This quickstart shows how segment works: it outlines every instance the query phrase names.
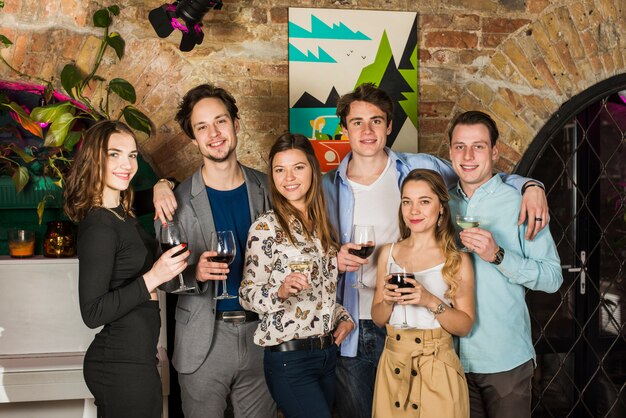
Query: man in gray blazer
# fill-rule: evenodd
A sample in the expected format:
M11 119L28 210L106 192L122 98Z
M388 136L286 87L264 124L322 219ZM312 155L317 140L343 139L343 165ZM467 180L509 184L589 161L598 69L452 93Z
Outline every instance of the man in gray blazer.
M215 300L216 288L226 278L228 294L237 295L242 276L246 240L249 227L258 215L270 209L269 194L266 175L239 163L236 156L237 137L240 127L235 99L226 90L205 83L188 91L179 106L176 119L202 155L203 164L195 173L176 188L173 200L168 181L157 183L154 189L155 210L161 223L172 218L174 212L188 234L188 243L191 254L188 267L184 273L185 283L196 286L196 294L179 294L175 315L176 322L173 364L178 373L184 415L188 418L222 417L230 394L235 417L250 417L267 418L276 416L276 407L266 386L263 369L263 349L253 344L253 336L258 324L258 315L243 309L237 299ZM238 253L231 265L209 261L217 253L209 250L211 235L215 230L232 230L235 238Z

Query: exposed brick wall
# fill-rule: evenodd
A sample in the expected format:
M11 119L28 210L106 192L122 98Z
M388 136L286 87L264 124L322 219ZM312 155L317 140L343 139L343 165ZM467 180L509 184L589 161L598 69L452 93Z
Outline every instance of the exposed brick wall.
M287 10L289 6L417 11L419 15L419 139L420 151L447 155L446 134L452 116L459 111L476 108L485 110L494 115L502 131L500 169L510 170L525 151L537 132L563 103L576 94L613 75L626 72L626 0L614 0L350 0L294 1L224 0L224 10L209 12L204 18L206 41L189 54L177 50L179 38L175 36L162 40L155 36L147 19L147 13L163 1L120 0L122 12L114 27L126 40L126 55L120 64L112 54L106 56L100 73L105 77L121 76L132 82L137 90L139 107L151 116L157 127L157 135L141 141L141 149L161 175L184 179L199 163L197 152L173 120L176 104L188 89L201 82L213 82L228 88L238 100L241 108L242 128L238 153L243 162L264 170L267 151L274 138L288 128ZM0 10L0 31L15 42L12 48L1 51L2 56L22 71L46 78L57 77L65 63L74 59L82 68L88 68L99 31L90 25L91 15L103 2L72 0L5 0L5 8ZM0 79L15 79L16 75L0 64Z

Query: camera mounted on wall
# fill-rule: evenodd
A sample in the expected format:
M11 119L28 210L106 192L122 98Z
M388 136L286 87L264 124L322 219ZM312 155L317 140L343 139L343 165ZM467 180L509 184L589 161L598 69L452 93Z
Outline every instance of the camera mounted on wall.
M210 9L220 10L223 5L222 0L180 0L169 4L165 4L149 12L149 20L158 36L162 38L168 37L175 29L182 32L182 37L179 49L185 52L191 51L197 45L202 43L204 37L201 20Z

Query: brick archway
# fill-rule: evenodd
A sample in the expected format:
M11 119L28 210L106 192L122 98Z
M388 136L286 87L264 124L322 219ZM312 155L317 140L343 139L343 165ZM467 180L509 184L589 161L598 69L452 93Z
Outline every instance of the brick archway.
M536 135L563 103L593 85L618 74L626 73L626 23L625 10L620 9L621 1L603 0L593 2L583 1L546 8L538 18L515 32L498 47L485 67L466 81L463 93L455 105L453 114L472 109L482 110L491 114L497 122L501 132L499 170L511 171ZM446 153L445 140L439 151L440 155Z

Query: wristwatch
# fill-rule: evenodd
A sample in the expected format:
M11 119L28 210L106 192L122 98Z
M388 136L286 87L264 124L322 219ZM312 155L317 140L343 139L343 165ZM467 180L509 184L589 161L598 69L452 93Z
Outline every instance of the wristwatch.
M431 313L435 316L436 316L442 313L447 309L447 305L443 303L440 303L434 310L430 310Z
M495 259L491 263L496 265L500 265L503 260L505 253L504 249L501 247L499 247L499 249L495 254Z

